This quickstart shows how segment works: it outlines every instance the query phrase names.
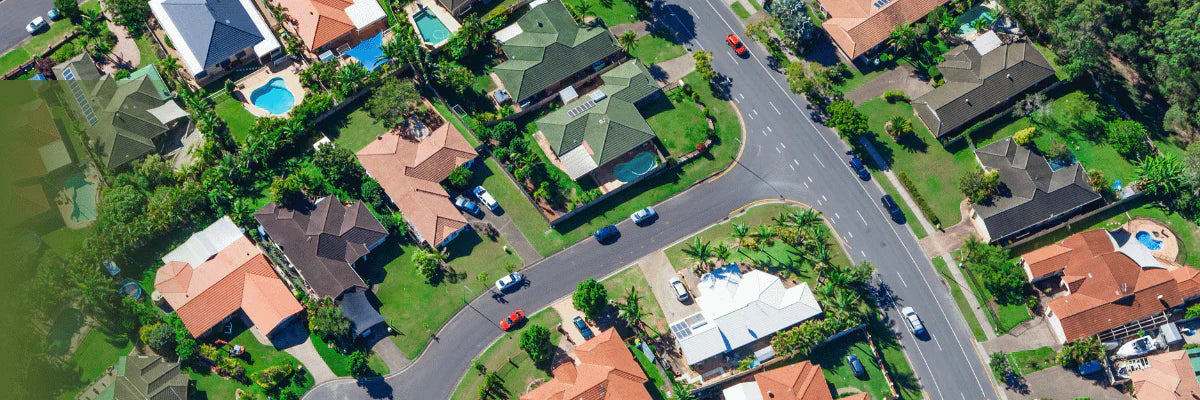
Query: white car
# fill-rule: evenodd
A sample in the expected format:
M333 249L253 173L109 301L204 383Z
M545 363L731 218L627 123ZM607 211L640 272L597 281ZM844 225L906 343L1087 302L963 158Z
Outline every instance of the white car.
M44 28L48 26L48 24L44 18L40 16L33 19L25 28L29 34L34 34Z
M640 225L644 222L653 218L657 216L656 212L653 208L648 206L635 212L631 214L630 218L636 225Z
M905 321L914 334L918 335L922 335L926 333L926 331L921 320L912 307L904 307L901 311L905 319Z
M689 294L686 288L682 282L678 277L674 277L669 280L669 285L674 291L678 300L682 302L689 298Z
M494 198L486 189L481 186L477 186L472 191L476 198L483 204L491 210L495 211L499 206L499 205Z
M497 280L495 284L496 289L502 292L507 290L516 286L524 280L523 276L519 273L513 272Z

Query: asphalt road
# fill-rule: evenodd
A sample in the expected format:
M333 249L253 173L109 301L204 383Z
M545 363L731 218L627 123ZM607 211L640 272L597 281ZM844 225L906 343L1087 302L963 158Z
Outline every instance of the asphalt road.
M803 202L822 212L832 223L854 262L868 260L878 267L878 279L892 291L897 306L886 311L925 392L933 399L994 399L999 398L975 349L969 330L909 228L892 222L878 203L883 191L873 182L861 182L846 165L848 147L831 130L808 121L803 98L788 92L782 74L769 70L760 55L767 54L760 45L749 43L750 57L737 59L724 43L725 34L745 31L736 16L719 0L668 1L657 14L674 27L691 48L712 50L714 70L728 78L730 94L744 117L747 130L743 156L728 173L656 205L661 218L652 225L638 228L626 220L617 225L623 237L607 247L586 239L548 258L524 271L532 284L506 296L504 305L487 296L478 297L447 323L418 359L408 369L382 379L333 381L316 387L304 397L310 399L398 398L407 400L448 399L473 358L503 334L495 323L516 308L534 312L571 293L579 280L602 277L655 250L727 217L730 212L754 200L785 198ZM931 336L921 339L910 334L897 313L900 306L913 306L921 316Z
M24 28L32 19L38 16L46 17L46 13L53 5L53 0L2 0L0 4L0 55L18 46L32 36Z

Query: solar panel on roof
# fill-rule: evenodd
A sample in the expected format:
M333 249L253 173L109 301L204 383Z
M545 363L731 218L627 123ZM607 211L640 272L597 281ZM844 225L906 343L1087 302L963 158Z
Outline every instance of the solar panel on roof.
M891 2L893 0L878 0L874 3L874 7L879 8Z
M589 100L584 103L572 109L567 112L568 116L572 118L595 106L596 104L594 100Z
M692 332L688 326L686 322L681 322L671 325L672 332L676 337L678 339L686 338L692 334Z
M82 89L79 84L71 68L65 68L63 74L64 78L68 81L68 84L73 95L74 96L90 126L94 126L98 122L98 118L95 114L94 110L85 97Z

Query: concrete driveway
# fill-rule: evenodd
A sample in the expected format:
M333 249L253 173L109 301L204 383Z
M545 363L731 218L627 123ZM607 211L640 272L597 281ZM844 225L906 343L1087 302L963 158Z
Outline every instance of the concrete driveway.
M689 298L686 303L677 300L675 293L668 283L671 278L677 276L676 272L663 251L654 251L636 262L638 266L646 277L652 292L663 310L665 319L669 323L677 321L700 311L699 307ZM693 288L688 285L688 290L694 295Z

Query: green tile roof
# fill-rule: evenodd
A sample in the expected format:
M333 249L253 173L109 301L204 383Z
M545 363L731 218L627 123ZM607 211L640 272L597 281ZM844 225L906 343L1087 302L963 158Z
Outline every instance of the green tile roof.
M593 100L590 95L581 96L537 121L538 126L557 156L561 156L586 143L597 166L608 163L656 136L634 104L660 91L658 86L645 67L636 59L610 70L601 76L605 84L597 90L607 96L599 101L593 101L595 105L571 117L571 111Z
M619 49L612 34L603 27L580 27L566 8L558 0L551 0L532 9L519 19L516 24L521 28L521 33L502 43L502 48L508 60L496 66L493 70L516 101L523 101L596 62L617 53Z

